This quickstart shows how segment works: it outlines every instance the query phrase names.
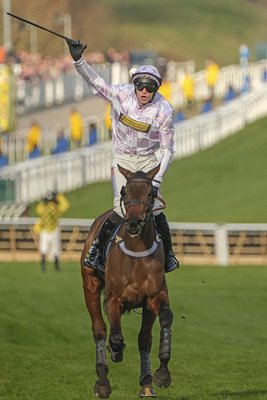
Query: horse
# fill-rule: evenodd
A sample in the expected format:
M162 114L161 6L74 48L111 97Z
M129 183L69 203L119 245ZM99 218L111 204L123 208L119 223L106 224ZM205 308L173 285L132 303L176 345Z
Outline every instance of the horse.
M110 382L108 378L108 366L106 352L107 329L103 316L100 298L101 292L105 290L104 310L107 314L110 330L107 349L109 350L112 362L122 362L125 345L121 327L121 316L127 311L142 308L142 317L141 326L138 336L138 346L140 358L140 397L156 397L156 393L153 387L153 382L159 387L168 387L172 380L168 365L171 355L171 328L173 317L169 302L168 290L164 270L164 251L162 242L156 231L153 215L153 205L156 194L152 182L153 178L159 170L159 165L146 173L139 171L134 173L118 165L120 171L126 179L126 183L121 192L121 207L124 217L122 223L114 234L113 240L109 242L106 258L104 277L96 270L84 265L84 259L101 226L113 210L109 210L96 218L89 231L81 256L81 266L85 303L91 318L92 329L96 352L95 364L97 377L94 387L95 394L100 398L105 399L109 397L112 391ZM159 367L152 375L150 359L150 352L152 344L152 329L157 316L160 322Z

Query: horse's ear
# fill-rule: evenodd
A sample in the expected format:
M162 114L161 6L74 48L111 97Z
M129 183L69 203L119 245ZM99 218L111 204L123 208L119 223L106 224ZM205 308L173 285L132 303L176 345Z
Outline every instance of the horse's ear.
M148 171L148 173L146 174L149 179L153 180L154 176L157 174L160 169L160 163L159 165L152 169L153 170Z
M127 169L125 168L124 168L118 164L117 165L119 170L122 175L123 173L123 176L127 179L133 175L133 173Z

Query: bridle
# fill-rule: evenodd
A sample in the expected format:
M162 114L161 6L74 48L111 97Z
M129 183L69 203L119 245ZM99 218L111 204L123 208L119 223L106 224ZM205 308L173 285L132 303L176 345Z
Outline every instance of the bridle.
M133 178L128 178L126 185L122 187L120 194L120 203L121 211L124 217L124 222L126 226L128 232L131 237L135 237L139 236L146 222L150 219L153 214L154 201L157 196L157 188L152 185L152 181L150 179L140 178ZM147 197L149 201L144 201L134 198L130 200L126 201L127 191L127 185L130 183L148 183L151 185L151 189ZM141 219L134 221L137 229L137 233L133 234L129 233L129 228L133 222L127 218L123 207L124 204L125 209L130 206L142 205L146 206L146 211L145 216Z

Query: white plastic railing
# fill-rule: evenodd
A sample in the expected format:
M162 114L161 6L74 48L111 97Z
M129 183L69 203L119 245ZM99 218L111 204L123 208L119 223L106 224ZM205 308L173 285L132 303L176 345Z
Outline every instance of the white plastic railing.
M214 145L221 140L228 136L237 132L242 129L248 124L253 122L262 117L267 116L267 85L247 94L242 96L226 104L221 106L212 112L195 117L190 120L181 122L176 124L175 136L176 146L176 158L179 158L191 155Z

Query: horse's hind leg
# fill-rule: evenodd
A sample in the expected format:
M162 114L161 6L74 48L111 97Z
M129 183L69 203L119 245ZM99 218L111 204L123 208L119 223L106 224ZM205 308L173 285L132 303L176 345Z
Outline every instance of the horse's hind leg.
M159 316L160 322L160 344L159 349L160 367L154 372L153 380L157 386L162 387L168 387L171 383L171 377L170 373L168 369L168 365L171 355L171 327L173 319L173 314L169 306L165 304L160 310Z
M91 318L93 335L96 347L96 371L98 378L94 387L94 391L99 398L105 399L109 397L111 393L111 387L108 378L108 368L107 364L105 347L106 337L106 326L102 315L100 299L101 291L103 284L101 280L95 276L92 269L86 267L82 267L82 273L85 302Z
M152 386L152 375L150 359L150 354L152 342L152 328L156 317L155 313L151 311L144 306L142 316L142 323L140 331L138 337L138 344L140 356L140 378L139 380L141 388L140 393L140 397L156 397L156 394Z

